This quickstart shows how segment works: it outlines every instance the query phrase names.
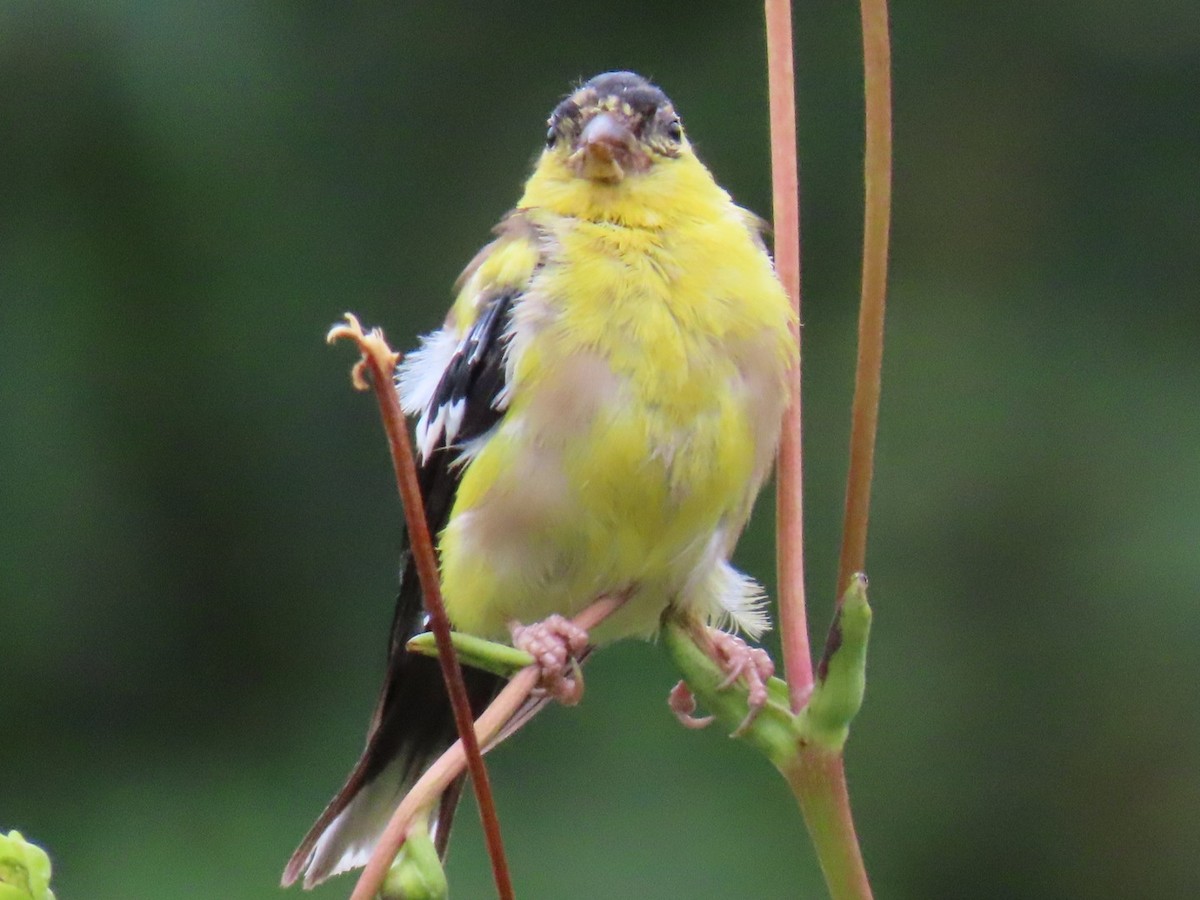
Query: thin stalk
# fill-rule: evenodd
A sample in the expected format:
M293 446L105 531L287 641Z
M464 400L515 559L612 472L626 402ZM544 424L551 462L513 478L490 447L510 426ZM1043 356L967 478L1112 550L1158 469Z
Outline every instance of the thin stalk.
M886 0L861 0L866 100L866 208L860 336L852 426L850 470L837 596L841 598L855 572L864 568L869 497L878 409L890 191L890 54L888 49ZM868 900L872 895L852 819L842 753L814 745L802 746L784 772L800 806L833 900ZM781 628L790 704L795 712L800 710L812 691L813 673L806 621L803 583L800 389L801 381L798 361L792 385L793 397L785 421L779 461L777 538ZM800 315L799 225L790 3L786 0L766 0L777 270Z
M865 198L862 282L854 398L853 402L843 535L835 596L841 597L856 572L864 571L873 467L881 384L891 193L892 133L890 55L887 0L860 0L864 62L865 122Z
M489 778L475 730L473 717L461 670L451 638L451 626L440 594L440 576L422 500L406 421L393 385L393 375L398 357L387 345L378 329L365 336L355 318L347 313L348 324L333 328L326 339L331 343L341 337L350 337L357 342L364 356L354 371L356 387L364 384L364 370L370 373L370 384L377 398L403 506L410 543L426 609L439 651L438 657L474 788L498 895L503 900L513 900L514 893Z
M832 900L869 900L872 894L856 834L850 807L842 754L810 747L797 756L795 765L784 773L798 801L814 846Z
M789 404L784 418L778 458L776 524L779 612L783 662L792 712L799 712L812 690L813 672L806 614L803 549L803 509L801 391L801 367L799 354L789 378ZM801 271L799 217L799 188L797 155L791 5L790 0L765 0L767 39L774 224L775 269L796 311L792 326L797 349L800 345Z

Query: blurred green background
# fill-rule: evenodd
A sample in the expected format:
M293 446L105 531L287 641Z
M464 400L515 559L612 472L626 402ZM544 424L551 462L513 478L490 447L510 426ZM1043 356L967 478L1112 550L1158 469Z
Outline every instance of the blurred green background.
M281 866L357 756L380 675L394 590L400 514L372 401L349 390L350 347L325 348L323 333L347 309L407 347L442 318L454 277L516 198L551 107L577 78L626 67L654 77L675 100L703 157L742 205L770 213L763 41L758 3L318 3L5 0L0 12L0 828L16 827L52 852L60 898L275 898ZM847 750L852 792L865 853L880 898L1200 896L1200 144L1200 6L1192 0L977 4L913 0L894 9L897 159L889 343L870 564L876 619L867 702ZM596 656L583 707L551 710L491 758L518 893L528 898L821 896L820 877L789 794L765 761L716 734L680 730L663 705L674 676L654 646L625 643ZM861 91L856 6L800 1L796 11L803 196L808 560L815 642L828 624L840 513L857 295L861 202ZM449 863L456 898L491 895L477 818L467 801ZM770 583L772 514L766 499L740 549L741 564ZM346 897L345 877L313 896Z

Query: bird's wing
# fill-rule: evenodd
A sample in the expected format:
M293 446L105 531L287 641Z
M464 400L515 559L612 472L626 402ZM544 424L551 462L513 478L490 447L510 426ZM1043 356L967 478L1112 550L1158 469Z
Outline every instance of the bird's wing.
M435 540L448 520L459 481L476 448L503 417L508 399L506 365L514 308L541 262L537 232L516 212L497 227L497 239L483 249L462 275L460 297L444 328L423 340L421 348L405 358L398 372L398 387L405 412L420 416L415 428L419 454L419 478L426 521ZM437 661L408 652L406 642L427 625L420 587L409 551L403 553L401 583L391 629L387 674L372 718L364 752L346 782L306 836L284 871L285 886L303 874L306 887L366 862L402 793L455 738L455 725ZM463 671L476 716L504 683L495 675L470 669ZM437 818L435 838L443 852L461 785L455 785L445 794Z
M524 287L502 291L483 299L477 315L462 337L439 333L428 340L422 349L448 346L454 340L453 350L446 359L417 357L412 370L402 367L398 382L406 413L420 415L414 429L420 464L419 475L427 521L434 536L445 526L464 464L478 443L502 417L506 406L506 358L514 305ZM422 366L437 365L438 376L428 400L417 409L405 394L406 384L414 378L432 382L432 374L419 371ZM410 377L409 371L421 373Z

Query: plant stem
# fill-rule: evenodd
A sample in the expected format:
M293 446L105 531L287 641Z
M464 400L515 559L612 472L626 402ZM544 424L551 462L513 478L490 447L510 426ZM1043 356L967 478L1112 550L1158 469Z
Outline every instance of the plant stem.
M855 572L864 571L875 441L878 417L883 346L891 192L891 167L892 145L890 56L887 0L860 0L864 62L865 121L865 196L862 283L855 382L843 534L835 596L841 598Z
M393 463L395 476L402 501L411 548L421 587L424 603L439 650L438 657L474 788L498 895L503 900L513 900L514 893L489 778L475 730L475 725L462 673L451 638L451 628L440 593L440 576L422 500L406 421L393 385L393 375L398 357L388 346L378 328L365 336L356 319L347 313L348 324L331 329L327 339L331 343L340 336L355 339L364 357L355 370L355 384L363 384L362 369L370 371L370 384L376 396Z
M776 526L779 614L784 667L792 711L798 713L812 690L813 672L806 614L803 549L803 507L801 389L801 367L799 353L789 379L789 403L783 422L778 458ZM790 0L765 0L767 39L773 196L775 268L795 310L793 334L799 352L801 299L800 276L799 186L797 156L791 7Z
M886 0L860 0L863 32L866 117L865 210L862 295L845 519L836 596L840 599L856 573L864 568L870 491L878 413L891 182L890 59ZM781 634L792 709L798 713L812 692L813 674L806 619L803 581L800 368L798 360L780 448L778 475L777 538ZM841 752L811 745L801 746L784 772L801 808L833 900L871 898L871 892L853 823ZM765 0L767 34L777 271L796 308L798 329L800 309L799 223L791 8L789 0Z
M832 900L869 900L872 896L851 814L842 753L809 746L796 756L794 765L783 772L798 801L817 854Z

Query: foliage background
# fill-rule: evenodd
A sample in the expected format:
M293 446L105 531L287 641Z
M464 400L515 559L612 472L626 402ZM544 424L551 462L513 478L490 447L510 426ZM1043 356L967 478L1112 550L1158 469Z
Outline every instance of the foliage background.
M349 308L405 346L440 319L454 277L516 197L549 109L574 79L623 66L654 76L675 99L703 156L742 204L769 214L763 39L757 3L439 4L7 0L0 10L0 822L51 849L61 898L273 898L282 863L354 760L377 685L392 601L400 515L372 402L349 391L350 350L323 347L324 329ZM897 150L892 303L871 559L876 624L867 703L849 746L848 764L862 842L880 897L1190 897L1200 892L1200 702L1200 407L1200 220L1200 7L1189 0L977 4L913 0L894 9ZM552 711L491 758L507 840L521 897L818 897L819 876L788 793L764 762L714 733L684 733L662 704L674 677L652 645L609 648L590 664L586 704ZM797 3L805 262L809 574L818 643L828 618L838 536L858 273L861 119L856 6ZM489 896L477 818L464 808L449 867L458 898ZM744 566L769 581L771 516L765 501L739 553ZM347 879L314 896L346 896Z

